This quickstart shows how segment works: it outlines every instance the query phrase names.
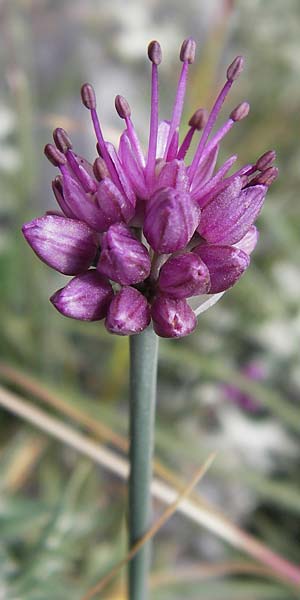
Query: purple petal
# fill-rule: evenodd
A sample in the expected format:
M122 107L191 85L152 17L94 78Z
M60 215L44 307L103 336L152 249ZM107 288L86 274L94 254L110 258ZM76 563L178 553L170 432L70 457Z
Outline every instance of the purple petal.
M184 299L176 299L160 296L154 300L152 307L151 313L154 329L158 336L169 338L178 338L183 337L193 332L197 324L197 320L193 311Z
M149 200L146 204L146 211L144 223L144 233L147 240L155 251L161 253L171 253L184 248L193 235L200 221L200 209L197 203L191 198L190 194L183 192L178 192L171 188L166 188L156 192Z
M84 321L90 321L101 320L106 316L109 305L113 297L113 290L108 280L93 269L72 279L65 287L57 291L50 299L52 303L59 312L65 316Z
M198 230L201 236L205 238L209 243L230 245L239 241L248 231L257 217L262 207L266 193L268 187L261 185L251 186L240 191L241 179L236 177L230 185L207 205L203 208L201 220Z
M211 285L209 293L213 294L221 292L233 286L240 278L249 265L250 259L246 253L236 247L217 245L202 244L192 250L201 258L208 268L210 275Z
M94 197L89 194L85 193L77 181L71 176L64 173L63 180L63 184L64 198L72 213L76 215L78 219L85 221L91 228L102 233L104 224L103 213L99 208Z
M52 188L56 199L59 206L63 212L66 217L72 218L76 218L76 217L71 210L65 200L63 195L62 184L62 180L59 178L57 178L58 181L54 180L52 183Z
M111 226L107 232L103 235L102 241L100 258L97 267L99 271L110 279L122 285L131 285L142 281L147 278L150 273L151 265L150 257L146 248L131 232L132 231L122 223Z
M170 128L170 122L165 120L159 123L158 130L157 143L156 158L162 158L164 155L167 142Z
M186 298L196 295L209 293L210 285L210 278L208 268L201 259L194 253L187 253L178 256L174 256L168 259L162 267L160 271L158 283L159 288L162 293L173 298Z
M118 189L110 178L105 178L99 183L96 198L97 196L97 203L101 213L103 222L102 223L101 232L106 231L112 224L124 221L127 222L133 217L135 211L133 206L126 196Z
M216 164L218 156L219 150L219 144L211 150L198 169L193 180L192 190L193 190L201 185L202 186L212 177Z
M136 202L136 197L130 181L121 163L117 153L112 143L106 142L106 147L108 152L117 172L120 183L123 189L125 194L134 207Z
M166 163L163 167L156 180L155 189L156 190L169 187L176 189L178 191L188 191L189 184L189 180L187 174L187 170L184 164L184 161L174 160Z
M205 206L225 189L229 186L228 182L224 179L226 174L231 168L238 156L234 155L228 158L217 171L215 175L204 185L200 184L197 188L193 188L192 192L192 196L198 203L202 210Z
M120 140L119 151L119 155L126 173L135 192L139 197L144 198L148 198L148 193L146 185L145 180L144 174L141 168L136 161L134 154L132 150L131 144L125 131L122 135Z
M34 219L28 223L24 224L22 229L24 236L29 244L40 259L51 267L64 274L69 275L74 275L86 271L91 264L96 254L97 248L97 243L95 232L83 222L61 216L53 215L48 215Z
M131 287L124 287L114 298L111 303L108 311L105 325L109 332L121 335L130 335L139 333L145 329L150 323L150 307L145 297L137 290Z
M255 248L258 241L259 233L256 227L253 225L241 240L235 244L235 247L240 249L244 251L246 254L250 255L253 251Z

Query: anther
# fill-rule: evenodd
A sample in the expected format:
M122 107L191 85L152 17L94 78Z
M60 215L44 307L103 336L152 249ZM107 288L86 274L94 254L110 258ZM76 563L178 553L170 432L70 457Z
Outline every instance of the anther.
M274 150L270 150L266 152L257 160L256 164L256 168L261 171L265 171L267 168L272 166L276 158L276 153Z
M131 115L131 110L129 104L126 99L122 96L121 95L117 95L115 99L115 107L119 115L122 119L126 119L130 117Z
M258 185L264 185L269 186L277 179L279 171L277 167L269 167L261 173L255 179L255 184Z
M70 149L72 148L72 143L66 131L62 128L56 128L53 132L53 138L56 146L58 150L59 150L64 154Z
M227 70L227 78L229 81L233 81L237 79L241 73L243 69L244 65L244 58L241 56L237 56L234 60L229 66Z
M96 178L99 182L105 178L109 178L110 176L108 169L105 162L103 158L100 157L95 159L93 166L93 171Z
M62 166L66 164L66 159L64 155L52 144L47 144L44 149L44 152L49 161L55 166L60 167L58 166Z
M250 106L248 102L242 102L231 112L230 117L233 121L237 122L240 121L245 118L249 114Z
M195 59L196 43L194 39L190 38L189 38L185 40L184 40L181 47L180 54L180 60L183 62L188 62L189 64L193 63Z
M96 98L94 89L92 85L88 83L86 83L82 85L81 90L81 95L82 101L85 107L91 110L96 108Z
M199 109L195 111L195 112L190 119L188 123L190 127L199 131L201 131L205 126L207 122L208 118L208 112L206 109L200 108Z
M150 61L154 64L158 65L161 63L162 59L162 53L160 43L155 40L154 40L149 43L148 48L148 56Z
M57 176L52 182L52 188L56 198L64 194L63 193L62 178L59 176Z

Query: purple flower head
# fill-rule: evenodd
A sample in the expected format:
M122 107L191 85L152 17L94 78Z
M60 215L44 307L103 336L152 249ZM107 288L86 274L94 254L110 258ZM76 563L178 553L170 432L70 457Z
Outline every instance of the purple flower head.
M115 98L115 108L124 125L118 148L105 139L97 110L96 96L92 84L86 83L81 88L82 102L90 113L96 140L97 155L91 164L75 152L70 137L64 129L58 127L53 134L54 144L46 144L45 155L60 172L51 183L60 211L33 220L23 226L24 236L39 258L61 273L75 276L67 285L52 296L51 301L62 314L76 319L95 320L106 318L105 324L109 331L121 335L137 334L148 326L151 318L157 334L164 337L181 337L195 330L197 308L193 311L189 303L202 305L205 294L211 294L210 306L225 291L237 282L249 265L250 257L259 236L254 223L262 207L268 187L276 179L278 172L274 166L275 152L270 149L254 162L231 171L238 157L234 154L218 165L219 148L222 140L234 126L248 116L249 102L240 102L219 129L214 128L222 106L232 86L243 70L244 60L239 56L228 66L225 82L210 112L199 107L189 119L187 133L180 140L179 135L189 70L195 59L196 43L189 37L183 43L180 50L181 69L170 120L159 121L159 66L162 60L161 46L156 40L149 43L148 54L151 65L151 93L149 134L147 147L143 148L133 123L131 106L122 95ZM189 158L192 141L195 147L194 156Z

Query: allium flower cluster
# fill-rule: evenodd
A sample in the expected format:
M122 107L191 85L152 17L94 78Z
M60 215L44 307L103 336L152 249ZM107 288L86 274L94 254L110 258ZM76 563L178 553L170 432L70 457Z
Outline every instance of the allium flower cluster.
M152 66L150 126L148 149L143 151L131 118L131 110L125 98L117 96L115 102L116 110L126 124L117 149L105 140L97 113L95 93L91 84L83 84L81 92L83 104L90 112L97 141L98 156L93 165L75 153L69 135L60 127L53 132L54 144L47 144L45 154L61 173L53 180L53 190L61 211L48 213L22 226L24 236L40 259L61 273L74 276L67 285L52 296L51 301L60 313L71 318L89 321L105 319L105 325L110 332L122 335L136 334L145 329L152 320L156 333L163 337L182 337L192 332L196 325L196 316L187 299L208 294L217 294L233 286L249 266L251 252L256 245L257 231L254 222L260 212L268 187L277 176L277 170L273 165L276 153L268 151L253 164L249 164L229 174L237 158L234 154L216 168L220 143L236 122L241 121L250 112L247 101L236 107L218 131L212 132L223 103L232 85L243 69L243 58L238 56L228 68L226 81L209 114L200 107L191 118L184 140L178 141L189 67L195 56L195 41L189 38L183 42L180 53L182 65L171 120L159 122L158 113L159 96L158 67L161 61L161 48L157 41L150 42L148 54ZM195 154L190 162L185 160L192 141L197 136Z

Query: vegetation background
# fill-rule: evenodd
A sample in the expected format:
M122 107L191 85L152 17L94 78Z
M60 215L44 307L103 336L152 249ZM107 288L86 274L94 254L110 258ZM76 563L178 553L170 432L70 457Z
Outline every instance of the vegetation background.
M50 183L54 173L42 154L55 126L68 128L79 153L94 158L94 141L87 113L80 103L80 84L86 80L95 84L106 137L117 141L121 126L114 109L114 97L118 92L128 98L141 138L147 138L150 72L145 47L153 37L161 41L164 57L161 71L162 117L169 118L179 65L177 55L182 39L192 35L198 42L197 61L191 71L186 117L199 106L209 106L223 78L226 66L237 53L246 55L246 68L223 111L223 119L237 103L247 98L251 105L250 115L225 139L223 156L238 152L240 164L251 161L271 147L277 149L280 177L271 190L259 222L260 240L247 276L214 307L201 316L197 331L185 340L161 342L156 439L156 457L182 481L187 482L210 451L218 451L215 463L198 488L202 496L236 524L297 565L300 561L300 483L299 352L300 330L300 209L299 198L300 172L300 5L298 0L211 0L173 0L140 2L136 0L1 0L0 5L0 62L1 84L0 111L0 279L1 283L0 402L8 398L8 408L1 408L0 439L0 600L80 600L87 589L110 569L126 552L126 483L112 474L110 463L100 465L43 430L44 422L39 415L35 427L13 412L7 392L17 394L22 407L30 404L68 427L121 453L127 433L128 407L128 340L107 334L102 324L86 324L62 318L47 301L52 292L63 285L63 278L38 261L19 233L22 223L54 206ZM151 600L185 599L234 600L287 600L298 597L290 587L257 569L251 557L214 533L177 513L157 535L154 542ZM124 576L116 578L101 597L112 600L125 599ZM161 512L162 504L156 503L155 516Z

